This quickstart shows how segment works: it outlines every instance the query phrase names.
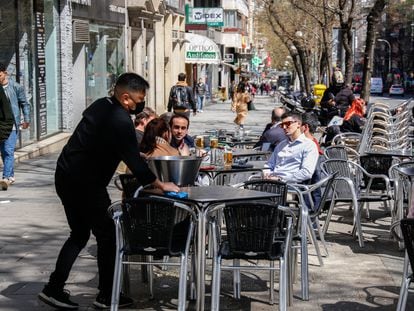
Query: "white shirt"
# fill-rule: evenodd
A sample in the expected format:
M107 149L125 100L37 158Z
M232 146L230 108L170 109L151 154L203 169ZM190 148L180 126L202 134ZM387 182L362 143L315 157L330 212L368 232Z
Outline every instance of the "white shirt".
M302 134L295 140L291 141L287 139L279 143L276 147L267 163L272 172L273 172L287 182L300 183L311 178L315 170L318 161L319 155L317 147L315 143Z

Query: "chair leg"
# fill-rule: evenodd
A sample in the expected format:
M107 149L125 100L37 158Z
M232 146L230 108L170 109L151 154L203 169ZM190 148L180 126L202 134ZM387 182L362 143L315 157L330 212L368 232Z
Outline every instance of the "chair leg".
M406 309L406 305L408 293L409 286L411 282L411 278L409 277L404 279L403 280L400 291L399 298L397 306L396 311L405 311Z
M320 266L323 266L323 261L320 250L318 242L316 236L315 232L312 226L312 222L309 216L308 219L308 230L310 233L310 237L315 248L319 262Z
M283 257L279 259L280 270L279 285L279 310L282 311L286 311L287 309L287 296L288 286L287 282L288 276L287 266L288 264L285 260Z
M354 226L357 228L355 228L358 235L359 245L361 248L364 247L364 243L362 230L360 212L360 207L358 203L357 203L355 199L353 203L354 209Z
M269 270L270 274L269 295L270 304L273 305L274 303L274 281L275 269L274 271L275 264L273 260L271 261L270 262L270 267L271 269Z
M118 309L119 299L121 288L121 283L122 265L123 252L119 252L116 257L115 261L115 265L113 283L112 291L111 304L111 311L117 311Z
M240 299L241 295L240 278L240 270L238 269L234 269L233 272L233 295L235 299ZM233 262L233 266L240 266L240 260L238 259L234 259Z
M219 311L220 299L221 276L221 259L219 256L215 256L213 260L213 272L212 279L211 300L211 311Z
M150 294L150 298L152 299L154 298L153 291L153 265L149 264L151 265L148 265L148 271L147 269L148 275L148 282ZM148 256L148 262L151 263L153 262L153 256Z
M195 252L192 252L191 257L191 264L190 283L190 300L196 300L197 296L196 289L196 257Z
M328 211L324 224L322 232L323 232L323 235L325 235L328 229L331 217L332 217L334 205L335 205L335 201L334 198L332 198Z
M186 293L187 283L186 285L187 273L188 269L187 268L187 256L183 255L180 258L180 268L179 285L178 306L178 310L181 311L185 311L186 309Z
M366 219L370 219L370 213L369 206L369 202L367 202L365 203L366 209L365 207L366 213Z
M169 259L169 256L163 256L163 263L168 263ZM166 271L168 270L168 266L166 265L162 265L161 268L162 271Z
M318 217L317 219L316 217L315 221L317 225L318 234L323 245L325 250L326 255L325 256L325 257L329 257L329 254L326 242L324 236L323 232L322 231L320 225Z

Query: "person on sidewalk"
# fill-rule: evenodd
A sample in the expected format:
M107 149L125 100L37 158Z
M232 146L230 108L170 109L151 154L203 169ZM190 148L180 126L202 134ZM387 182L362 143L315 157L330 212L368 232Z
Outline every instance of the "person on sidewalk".
M125 73L120 75L116 82L113 96L99 99L93 103L83 112L83 116L58 158L55 173L55 183L56 191L62 202L70 230L70 236L64 244L58 256L55 269L50 276L49 281L38 296L42 301L56 308L77 309L79 305L72 301L69 293L64 287L72 267L81 250L86 246L91 232L95 235L97 244L97 259L99 279L99 292L94 303L96 308L109 308L111 304L111 298L116 248L114 223L108 215L107 210L111 203L107 188L121 159L143 185L150 184L165 191L174 191L178 193L179 189L174 183L164 183L157 179L140 156L133 123L129 114L136 114L143 108L146 91L149 86L147 81L135 73ZM132 304L133 300L121 293L119 302L119 306L127 306Z
M244 129L244 123L248 113L248 109L247 107L248 103L251 99L251 97L246 87L246 86L245 82L240 82L237 87L237 89L234 95L233 102L232 100L231 110L236 113L236 118L234 119L234 123L238 125L240 129Z
M205 97L207 90L205 82L204 84L202 78L200 78L198 83L197 83L195 88L196 92L197 100L197 112L203 112L203 106L205 98Z
M189 119L191 110L193 111L193 115L196 115L197 109L193 94L193 89L187 85L186 78L186 74L181 72L178 76L178 81L175 85L171 87L167 109L169 113L170 112L185 114Z
M28 129L30 122L31 107L26 98L24 90L22 86L13 80L9 79L5 64L0 63L0 85L2 86L10 104L14 119L13 127L7 139L0 143L0 150L3 163L3 171L2 180L0 180L0 186L3 190L7 190L9 186L15 182L14 171L14 153L20 129ZM21 115L23 115L23 123L21 120Z

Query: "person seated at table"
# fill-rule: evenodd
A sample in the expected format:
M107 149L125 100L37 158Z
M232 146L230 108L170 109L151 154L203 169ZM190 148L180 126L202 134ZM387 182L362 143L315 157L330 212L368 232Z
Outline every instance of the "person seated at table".
M294 112L287 112L282 117L282 121L280 125L283 129L288 138L277 145L266 165L270 168L271 172L265 175L266 178L280 180L286 182L301 183L311 179L314 173L319 156L317 147L314 142L305 136L301 131L302 123L302 115Z
M185 156L190 156L190 148L195 148L194 140L188 133L189 124L189 120L187 116L183 114L174 114L171 118L169 123L172 133L171 146L177 149L180 155Z
M154 110L152 108L148 107L144 107L143 111L139 113L135 116L134 125L135 125L136 135L139 146L141 142L143 137L145 128L148 123L149 122L154 119L158 117Z
M322 150L318 141L314 135L319 124L318 118L314 113L310 112L307 112L302 114L302 133L304 133L306 137L312 140L316 145L317 146L319 155L323 155L323 150Z
M156 118L151 121L147 124L141 144L140 151L145 154L146 157L169 156L179 156L179 151L170 145L171 137L171 131L169 126L164 119Z
M330 145L333 139L336 135L341 133L348 132L362 133L362 128L366 121L365 117L366 111L366 107L365 102L362 98L357 98L353 100L352 104L346 112L341 125L334 125L327 128L326 131L325 145Z
M283 129L279 125L281 121L281 117L287 110L283 107L277 107L272 110L271 122L267 124L258 142L253 147L256 148L261 146L263 151L273 151L277 144L286 139L288 139ZM267 146L267 148L264 147Z
M366 105L364 99L358 98L353 100L351 107L348 109L343 119L343 123L340 127L340 132L351 132L362 133L362 128L366 121L365 117L366 111Z

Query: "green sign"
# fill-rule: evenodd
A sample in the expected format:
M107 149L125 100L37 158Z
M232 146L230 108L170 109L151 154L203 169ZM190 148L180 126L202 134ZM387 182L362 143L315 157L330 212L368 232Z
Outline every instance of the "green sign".
M217 57L216 52L201 52L191 51L187 51L186 54L187 59L196 59L194 58L201 59L216 59Z
M219 7L216 8L190 7L186 4L186 24L205 24L210 27L220 27L224 26L224 13L223 8Z

